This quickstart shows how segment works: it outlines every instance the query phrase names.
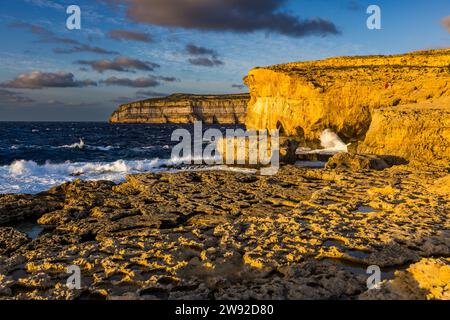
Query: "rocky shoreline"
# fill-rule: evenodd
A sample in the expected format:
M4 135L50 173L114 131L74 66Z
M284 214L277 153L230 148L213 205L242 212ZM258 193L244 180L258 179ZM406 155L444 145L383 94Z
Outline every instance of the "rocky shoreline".
M0 229L0 299L450 299L450 231L449 172L445 167L418 168L406 165L394 166L383 170L351 169L333 165L334 169L309 169L286 165L274 177L224 171L208 171L130 175L124 183L75 181L36 195L0 195L0 216L3 220ZM378 265L382 272L382 289L368 291L366 270L369 265ZM67 268L72 265L80 266L82 275L81 290L71 290L66 286ZM24 232L23 223L33 224L40 229L36 233Z
M189 123L199 119L207 123L241 123L245 122L247 129L279 129L281 134L280 159L284 164L276 175L268 176L228 171L195 171L131 175L121 184L77 180L36 195L0 195L0 299L450 299L450 99L450 49L393 56L343 57L313 62L294 63L253 69L245 79L250 89L250 101L247 95L209 96L176 95L161 99L151 99L122 106L112 117L111 122ZM317 145L323 130L333 130L348 153L338 153L330 159L324 168L314 169L292 165L301 155L311 157L309 146ZM69 266L80 267L82 288L73 291L66 286ZM381 268L381 289L368 290L368 266Z

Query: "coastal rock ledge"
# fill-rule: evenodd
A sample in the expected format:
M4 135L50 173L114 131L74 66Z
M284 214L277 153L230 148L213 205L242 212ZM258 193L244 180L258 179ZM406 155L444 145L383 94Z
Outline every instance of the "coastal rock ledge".
M177 123L181 124L192 123L196 121L202 121L209 124L243 124L245 121L247 105L249 98L248 94L207 95L177 94L173 94L163 98L153 98L121 105L112 115L110 119L110 123L150 123L154 124Z
M294 299L450 299L450 228L449 175L446 169L421 171L405 166L395 166L381 171L329 169L312 170L293 166L283 166L276 176L257 176L237 172L215 171L140 174L128 176L125 182L117 185L107 181L75 181L33 196L15 195L0 195L0 216L10 217L0 226L0 299ZM370 264L379 266L382 273L380 290L367 290L367 268ZM66 286L68 266L79 265L81 272L81 290L71 290Z

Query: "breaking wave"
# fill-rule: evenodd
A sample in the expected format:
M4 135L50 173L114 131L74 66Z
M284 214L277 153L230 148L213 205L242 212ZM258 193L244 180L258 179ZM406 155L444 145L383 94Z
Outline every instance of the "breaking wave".
M338 135L329 129L327 129L322 132L320 136L321 146L325 149L330 151L343 152L347 152L348 150L348 145L343 142Z
M173 172L179 171L216 170L241 171L247 174L248 169L230 168L224 165L215 165L211 166L196 164L191 164L198 158L188 157L179 157L181 158L164 159L128 160L119 160L112 162L68 162L55 164L50 162L40 165L33 161L19 160L7 166L0 166L0 194L11 193L36 193L48 190L49 188L78 179L97 181L100 180L109 180L117 183L123 181L126 175L139 173L168 171ZM208 160L216 160L219 158L215 157Z
M79 178L86 180L108 180L116 182L122 181L127 174L152 171L162 166L164 161L156 159L150 160L140 160L130 161L118 160L110 163L104 162L68 162L56 164L48 162L42 165L40 165L33 161L19 160L14 162L8 166L0 166L0 193L37 193L69 181Z
M330 129L326 129L321 133L320 138L321 145L324 149L316 149L312 150L309 148L303 147L297 148L296 154L317 154L332 155L341 152L348 152L348 146L351 144L345 144L337 134Z
M0 193L35 193L47 190L52 187L78 178L85 180L110 180L116 182L122 181L126 175L137 173L165 171L212 169L227 170L227 168L215 166L212 161L209 166L190 162L190 157L176 157L171 159L172 154L171 149L179 142L170 140L174 129L182 127L193 133L194 129L193 125L125 125L114 125L107 123L75 123L27 123L1 122L0 127ZM223 125L222 132L229 127Z
M95 146L86 144L83 140L84 139L80 139L80 141L76 143L58 146L40 145L13 145L8 148L9 150L30 149L30 150L35 149L42 150L47 149L51 150L52 149L76 149L89 150L108 151L112 150L117 148L118 147L110 146ZM141 148L145 151L147 149L145 148ZM0 148L3 149L5 148Z
M79 149L92 150L105 151L109 151L115 148L116 147L110 146L93 146L85 144L84 140L81 137L79 141L80 142L67 145L63 145L59 147L53 147L57 149L63 148L68 149Z
M61 148L65 148L74 149L74 148L83 149L85 147L85 143L84 143L83 139L80 138L79 142L78 143L74 143L69 145L65 145L61 146Z

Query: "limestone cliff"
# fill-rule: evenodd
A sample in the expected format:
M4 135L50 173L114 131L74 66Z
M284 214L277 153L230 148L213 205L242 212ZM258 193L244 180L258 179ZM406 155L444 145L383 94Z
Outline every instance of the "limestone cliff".
M364 142L358 147L358 152L397 156L409 160L416 160L430 162L438 160L450 161L450 136L449 131L450 113L450 49L418 52L393 56L377 56L341 57L312 62L292 63L251 70L245 81L249 87L251 97L248 108L246 126L252 129L267 128L272 129L277 128L281 129L281 133L306 142L315 142L324 129L331 129L347 142Z
M167 97L161 98L148 99L122 105L114 112L110 119L110 123L153 123L157 124L170 123L192 123L196 121L202 121L206 123L231 124L243 124L245 120L247 105L249 98L248 94L209 95L174 94Z
M248 128L281 128L287 136L301 136L308 140L317 139L322 130L330 128L346 141L353 141L363 139L371 123L373 111L379 109L388 110L396 106L433 100L441 97L450 96L450 49L445 50L423 51L403 55L389 56L375 56L341 57L312 62L292 63L251 70L245 81L250 89L251 100L248 107L246 124ZM382 113L376 113L379 119Z
M413 160L416 159L423 160L427 162L435 162L450 161L450 98L446 98L432 103L421 103L401 106L394 108L383 108L374 111L372 115L372 121L363 143L358 148L358 152L386 155L393 155Z

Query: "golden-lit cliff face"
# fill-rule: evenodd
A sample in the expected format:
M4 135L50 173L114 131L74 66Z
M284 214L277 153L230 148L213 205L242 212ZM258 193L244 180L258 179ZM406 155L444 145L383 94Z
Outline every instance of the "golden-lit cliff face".
M382 108L394 108L395 106L433 100L443 96L450 96L450 49L445 50L425 51L395 56L338 57L314 62L292 63L251 70L245 81L250 89L251 98L248 109L246 124L248 128L282 128L285 134L290 136L303 135L307 139L316 139L322 130L329 128L333 130L346 140L358 140L363 138L370 125L373 111Z
M394 56L341 57L312 62L293 63L253 69L244 80L249 87L251 97L247 112L246 127L253 129L281 129L282 133L309 141L315 141L324 129L330 128L347 142L365 141L359 151L381 154L397 155L409 159L416 156L424 160L443 158L449 160L449 120L450 96L450 49L440 50L424 51Z
M395 108L383 108L374 111L372 115L372 121L363 143L359 145L358 151L362 153L367 153L383 155L394 155L413 160L418 160L437 163L443 162L444 163L450 162L450 98L449 97L433 102L428 102L399 106Z
M156 124L171 123L192 123L196 121L202 121L206 123L231 124L244 124L247 106L249 98L248 94L222 95L200 95L174 94L164 98L149 99L122 105L113 114L110 119L110 123L152 123Z

